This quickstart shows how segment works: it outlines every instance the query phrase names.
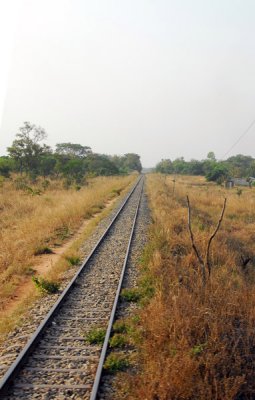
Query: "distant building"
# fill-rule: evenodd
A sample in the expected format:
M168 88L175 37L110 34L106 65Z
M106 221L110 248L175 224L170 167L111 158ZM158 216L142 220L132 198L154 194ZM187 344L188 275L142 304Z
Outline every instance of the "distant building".
M225 188L231 188L235 186L238 186L251 187L254 182L255 182L255 178L254 177L251 177L247 178L231 178L225 181Z
M250 186L249 181L247 179L243 178L235 178L233 179L234 183L234 186L248 186L246 187Z
M229 189L234 187L234 183L232 179L227 179L225 182L225 188Z

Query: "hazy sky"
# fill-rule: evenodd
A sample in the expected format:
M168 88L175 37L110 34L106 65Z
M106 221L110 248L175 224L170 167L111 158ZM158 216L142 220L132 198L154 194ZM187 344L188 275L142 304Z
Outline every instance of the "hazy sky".
M0 155L11 144L19 126L25 121L30 121L45 128L48 134L48 142L51 146L58 142L70 142L91 146L93 151L108 154L119 154L135 152L141 155L144 166L152 166L162 158L205 158L209 150L215 151L217 158L221 158L255 118L255 0L37 0L0 0L0 48L1 52L0 73ZM255 156L255 125L244 138L228 155L241 153Z

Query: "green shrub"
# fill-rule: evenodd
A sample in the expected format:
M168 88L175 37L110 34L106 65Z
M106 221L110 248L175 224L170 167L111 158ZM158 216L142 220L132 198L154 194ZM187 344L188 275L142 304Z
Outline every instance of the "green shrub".
M87 333L84 340L90 344L103 344L104 342L105 337L106 333L106 329L102 328L93 328Z
M127 325L123 320L119 320L115 322L113 326L113 331L116 333L127 333L128 329Z
M139 323L141 319L139 315L134 315L133 317L132 315L132 321L134 325L135 323L135 325Z
M35 284L37 288L43 292L51 294L58 292L60 285L59 283L51 281L49 281L43 278L33 277L32 278L32 279Z
M123 334L117 333L110 338L109 343L110 347L113 348L119 347L123 347L127 344L127 340L125 336Z
M154 295L155 291L155 288L153 282L153 278L149 275L145 275L144 273L144 275L140 281L139 284L142 293L144 298L148 299L147 300L151 299Z
M127 358L123 355L119 354L110 354L107 358L104 364L104 368L107 372L112 373L118 372L123 370L129 366L129 362Z
M80 261L80 257L76 256L66 256L66 260L70 263L69 264L74 266L79 264L81 260Z
M138 288L134 288L130 289L123 289L121 292L121 297L127 301L130 302L138 302L141 298L141 293Z

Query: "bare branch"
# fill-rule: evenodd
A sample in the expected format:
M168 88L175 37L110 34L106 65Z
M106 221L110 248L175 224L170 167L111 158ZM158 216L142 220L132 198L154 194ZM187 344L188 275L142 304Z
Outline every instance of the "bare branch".
M191 226L191 212L189 198L187 195L188 216L188 226L193 249L199 262L202 274L203 283L205 286L206 280L206 271L204 262L196 246L194 241L194 237L193 232Z
M208 242L206 254L206 265L208 270L209 276L211 272L210 254L210 248L212 241L216 235L219 229L222 222L223 218L225 212L227 199L225 197L224 201L220 217L217 225L215 230L211 236Z

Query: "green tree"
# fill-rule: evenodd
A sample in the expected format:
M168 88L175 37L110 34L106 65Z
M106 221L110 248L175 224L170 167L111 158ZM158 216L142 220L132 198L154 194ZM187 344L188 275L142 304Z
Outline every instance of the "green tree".
M215 153L213 151L209 151L211 152L208 152L207 156L207 160L208 159L212 161L216 161Z
M117 169L119 174L123 175L128 174L129 170L127 166L124 165L125 158L122 156L115 155L113 156L108 156L109 160L114 164Z
M228 165L231 175L232 175L236 177L248 177L250 174L252 166L254 162L254 160L251 156L247 156L240 154L231 157L226 160L226 164Z
M86 164L88 172L95 175L101 175L106 176L115 175L119 174L119 171L117 167L111 159L107 156L93 153L86 158Z
M156 165L155 170L157 172L167 174L172 174L174 171L172 163L173 162L169 159L163 159Z
M139 155L134 153L128 153L124 155L123 160L123 165L129 172L133 171L137 171L140 173L142 169L142 167Z
M4 176L5 177L9 177L10 173L14 168L14 163L12 159L8 157L2 156L4 157L0 157L0 175Z
M39 174L43 176L44 177L48 176L53 175L55 171L55 167L57 162L57 160L53 155L47 154L49 155L44 155L40 157Z
M60 155L66 156L72 158L85 158L87 155L92 153L91 148L87 146L83 146L80 144L69 143L71 142L67 143L60 143L56 144L56 153Z
M32 174L38 174L39 170L41 156L52 153L50 147L44 144L40 144L41 141L45 139L47 135L44 129L28 122L24 122L23 126L19 128L19 132L16 134L16 138L13 142L11 147L7 148L7 150L10 156L15 162L20 172L24 172Z
M186 168L189 174L194 175L204 175L204 165L203 161L200 161L193 159L191 161L187 163Z
M187 168L187 163L184 159L183 157L179 157L172 162L174 173L180 174L184 174L188 173Z
M221 183L229 176L229 171L227 166L223 163L217 163L217 164L213 166L211 170L207 172L206 177L207 181L214 181L220 184Z
M255 160L253 160L250 166L249 172L249 176L254 177L255 177Z
M80 184L83 183L86 170L85 169L85 165L82 159L70 159L63 167L63 175L71 181L75 181L75 182Z

